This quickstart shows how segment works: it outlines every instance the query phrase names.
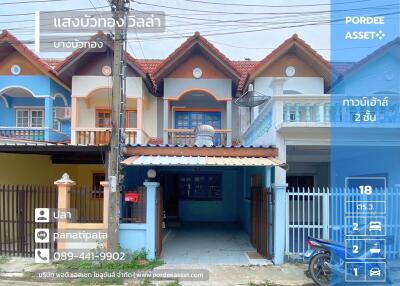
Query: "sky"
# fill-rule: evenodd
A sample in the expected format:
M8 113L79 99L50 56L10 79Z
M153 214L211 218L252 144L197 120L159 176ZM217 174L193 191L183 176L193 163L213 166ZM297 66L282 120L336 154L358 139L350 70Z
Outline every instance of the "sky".
M172 52L189 36L198 31L210 41L229 58L235 60L242 60L246 58L254 60L259 60L263 58L284 41L296 33L322 55L326 59L330 60L330 0L180 0L136 0L131 2L131 8L141 11L163 11L167 14L166 31L158 34L129 34L129 51L135 58L152 59L161 59L166 57ZM107 0L102 0L0 0L0 29L8 29L20 39L28 41L34 39L34 11L50 11L79 9L96 7L96 11L104 11L109 10ZM63 53L41 53L41 57L63 58L69 54ZM333 0L339 3L336 7L340 8L342 4L352 0ZM370 0L363 2L377 5L380 1ZM362 55L366 47L356 47Z
M129 35L129 52L137 58L152 59L165 58L174 50L189 36L198 31L210 41L229 58L235 60L241 60L248 58L255 60L259 60L263 58L286 39L296 33L326 58L329 58L330 37L329 32L329 25L317 25L287 28L282 27L325 20L329 19L329 0L307 0L307 5L319 4L315 7L275 7L243 6L239 4L252 5L287 6L302 5L305 1L291 0L267 0L201 0L197 3L184 0L141 0L130 4L132 9L144 11L163 11L167 13L165 32L156 34L138 34L139 41L135 40L136 34ZM42 0L0 0L0 29L8 29L20 39L27 41L34 39L34 14L14 15L44 11L69 10L83 8L103 7L108 5L106 0L71 0L47 2L34 2ZM64 57L69 54L61 53L41 53L41 57ZM306 16L308 11L315 11L324 12ZM200 2L224 3L224 5L209 4ZM110 10L106 8L97 8L97 11ZM170 8L154 6L155 5L172 7ZM253 33L249 31L259 30Z

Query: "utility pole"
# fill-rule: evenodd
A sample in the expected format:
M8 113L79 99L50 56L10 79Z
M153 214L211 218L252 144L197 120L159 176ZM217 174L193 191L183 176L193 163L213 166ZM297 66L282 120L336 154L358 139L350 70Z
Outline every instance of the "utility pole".
M124 92L125 80L125 65L123 61L124 47L126 32L126 27L119 27L119 25L115 25L114 40L114 51L112 75L113 79L112 92L112 124L108 171L109 177L109 205L108 214L107 237L107 251L112 252L119 251L119 230L120 208L120 184L119 171L120 166L121 144L124 137L123 128L124 130L125 96ZM129 0L109 0L115 21L121 19L125 19L129 9Z

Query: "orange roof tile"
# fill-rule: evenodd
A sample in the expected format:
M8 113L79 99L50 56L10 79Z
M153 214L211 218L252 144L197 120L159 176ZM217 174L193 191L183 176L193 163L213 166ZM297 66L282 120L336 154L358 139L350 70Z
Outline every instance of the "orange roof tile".
M249 73L259 62L260 61L232 61L232 63L240 73L241 75L241 77L238 86L238 91L242 91L247 78Z
M170 64L182 53L183 53L189 49L193 43L197 42L201 43L206 47L214 54L233 71L233 73L240 77L240 73L228 58L221 52L210 42L205 38L201 36L199 32L195 32L193 36L190 37L184 42L161 63L153 72L153 75L156 79L160 72Z
M303 40L299 38L297 34L293 34L293 36L288 39L275 49L263 59L249 72L250 76L251 76L266 64L272 60L281 52L290 47L294 44L297 43L307 51L311 53L314 56L328 69L330 69L330 63L326 60L315 50L308 44Z
M236 74L239 78L237 91L241 92L249 78L255 74L260 69L272 61L282 52L289 48L294 44L298 44L317 59L325 69L330 70L330 63L319 54L309 45L295 34L284 42L264 58L260 61L242 60L230 60L211 43L197 32L190 37L176 49L166 59L135 59L128 52L127 55L129 61L140 69L150 80L155 91L157 89L156 76L163 69L171 63L182 53L186 51L196 41L200 42L214 54ZM47 72L56 75L54 71L59 71L68 63L78 56L84 49L77 49L64 59L41 59L35 54L28 49L25 45L21 44L22 49L25 54L37 62ZM0 34L0 41L6 38L19 44L21 43L12 35L6 31ZM100 31L90 39L102 38L110 39L108 35Z
M48 58L43 58L44 61L54 70L64 59Z

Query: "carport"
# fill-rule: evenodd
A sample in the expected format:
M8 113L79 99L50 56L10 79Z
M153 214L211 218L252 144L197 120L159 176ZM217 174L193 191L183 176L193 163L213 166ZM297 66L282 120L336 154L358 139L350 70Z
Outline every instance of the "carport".
M238 264L245 265L252 264L256 258L272 258L274 236L274 217L273 198L270 186L273 170L277 166L285 167L275 157L278 151L274 148L254 147L194 147L165 145L159 146L128 146L127 159L122 162L125 166L124 189L131 191L151 184L156 190L155 218L154 225L155 230L154 251L168 263L179 264ZM123 248L138 249L142 246L148 247L148 239L136 239L136 241L143 241L144 245L134 244L136 234L132 226L121 224L121 244ZM132 208L131 202L122 202L123 208ZM146 224L151 223L147 218ZM122 217L126 214L122 210ZM122 221L127 221L125 216Z

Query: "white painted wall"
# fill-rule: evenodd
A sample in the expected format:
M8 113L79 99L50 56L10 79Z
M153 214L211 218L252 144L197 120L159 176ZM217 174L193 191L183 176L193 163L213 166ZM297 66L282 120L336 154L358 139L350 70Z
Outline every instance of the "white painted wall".
M96 93L90 97L89 102L89 107L84 98L78 98L78 117L77 128L86 127L94 128L96 124L95 122L96 116L96 109L111 109L111 93L107 93L107 92L103 90ZM128 97L126 104L127 110L131 109L132 110L136 110L136 100Z
M272 77L259 77L255 79L254 84L255 91L270 95L271 91L273 95L279 94L278 95L282 94L277 87L277 80L282 81L283 85L282 88L283 94L285 91L292 90L299 92L297 93L306 94L324 94L324 81L322 77L282 77L278 78Z
M158 102L163 100L160 98L158 98L152 95L147 89L144 83L143 84L143 88L145 95L144 94L143 111L143 129L147 134L150 137L157 137L157 124L159 121L159 117L161 117L164 115L162 113L158 113Z
M72 96L77 97L87 97L91 93L96 90L103 88L112 88L112 78L105 76L72 76ZM126 84L127 98L139 98L143 97L143 92L142 83L143 81L141 77L127 77Z

